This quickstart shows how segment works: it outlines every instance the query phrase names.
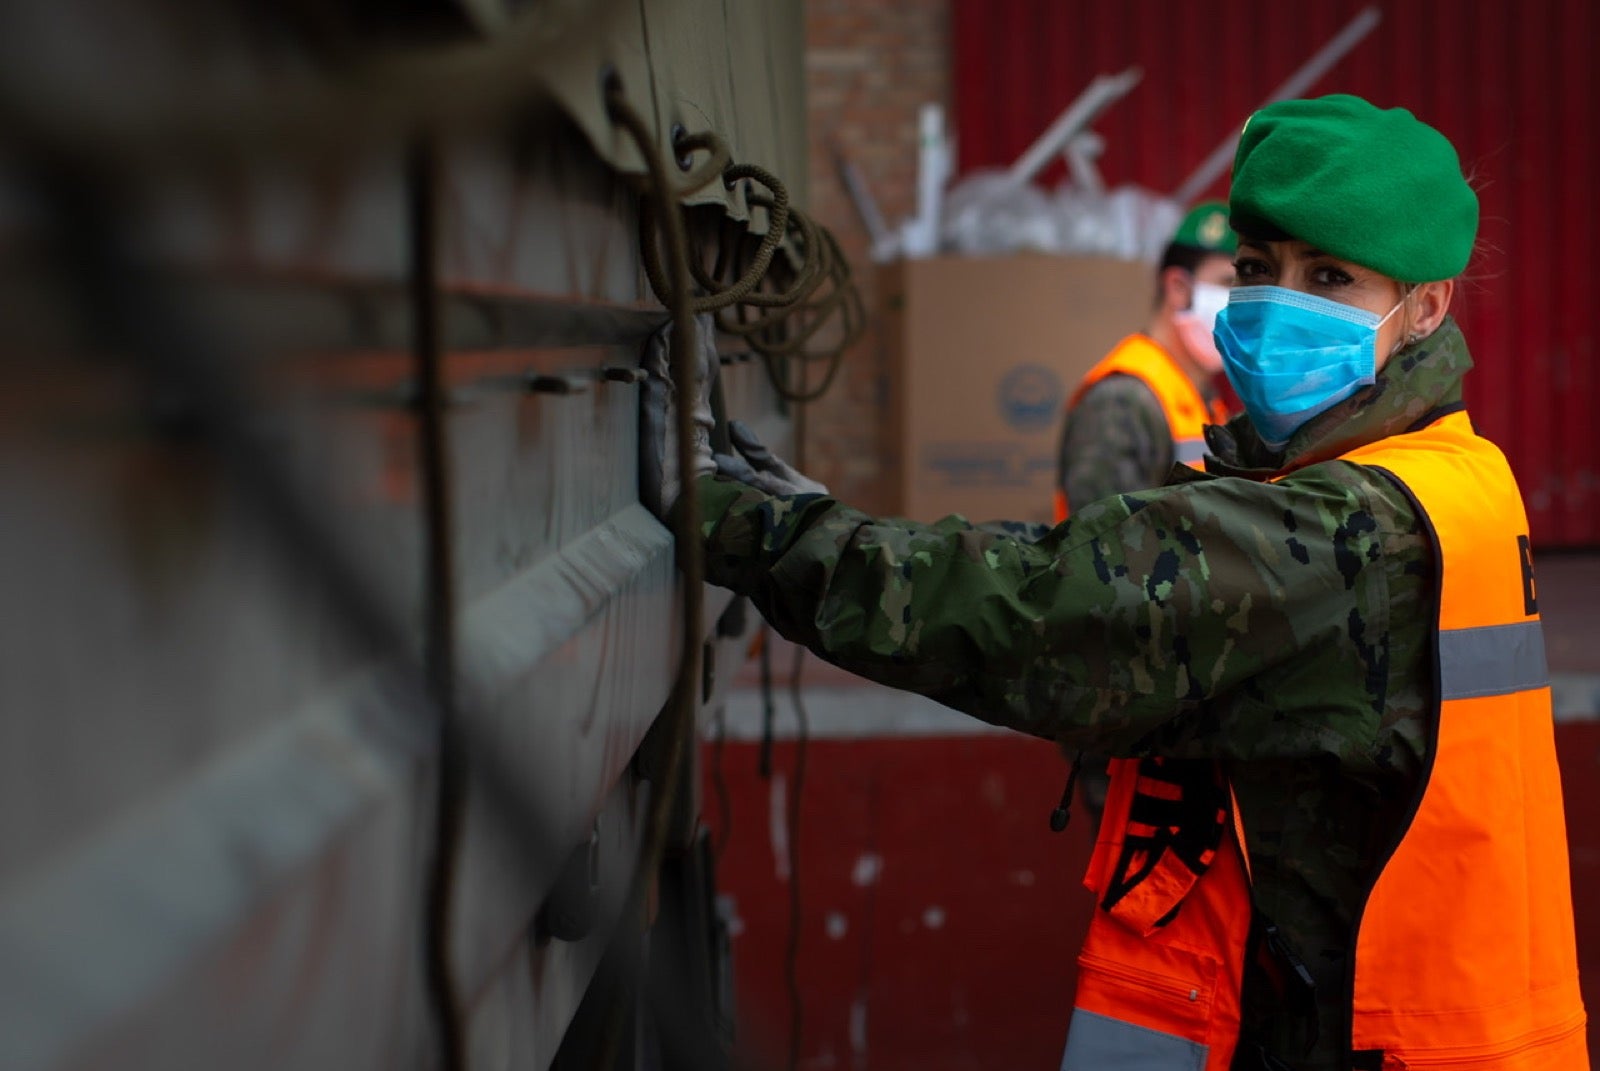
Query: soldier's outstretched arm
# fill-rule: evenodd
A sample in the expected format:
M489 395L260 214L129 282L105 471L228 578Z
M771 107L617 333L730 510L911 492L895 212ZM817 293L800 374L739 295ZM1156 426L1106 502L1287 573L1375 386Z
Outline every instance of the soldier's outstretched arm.
M881 683L920 693L985 721L1111 753L1131 754L1158 745L1169 753L1214 754L1275 749L1271 740L1233 741L1228 727L1203 714L1206 700L1245 685L1264 669L1318 644L1347 647L1353 673L1373 676L1387 646L1393 547L1416 544L1415 519L1402 495L1332 479L1324 464L1278 484L1214 480L1104 499L1047 533L1023 526L973 526L955 517L933 525L877 520L824 495L772 496L734 481L707 477L701 481L708 580L748 596L777 631L839 666Z

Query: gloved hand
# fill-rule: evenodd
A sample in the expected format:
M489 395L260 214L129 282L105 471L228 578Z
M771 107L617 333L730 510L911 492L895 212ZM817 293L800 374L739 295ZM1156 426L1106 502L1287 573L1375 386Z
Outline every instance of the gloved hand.
M740 481L772 495L828 494L825 485L806 476L772 453L745 424L731 419L728 424L729 438L741 456L715 454L716 472Z
M647 375L642 387L639 434L639 499L657 517L665 521L681 490L683 481L678 470L677 405L693 405L694 439L694 470L689 476L690 480L716 471L710 436L715 423L709 398L720 364L715 347L714 326L710 313L696 316L695 383L683 391L672 381L670 351L672 324L665 325L647 341L642 366Z

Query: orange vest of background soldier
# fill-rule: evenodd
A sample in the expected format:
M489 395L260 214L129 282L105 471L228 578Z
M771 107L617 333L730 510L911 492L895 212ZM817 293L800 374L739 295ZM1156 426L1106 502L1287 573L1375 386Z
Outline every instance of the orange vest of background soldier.
M1068 414L1092 388L1111 376L1125 376L1137 381L1156 399L1166 423L1171 443L1171 461L1162 466L1164 473L1175 462L1202 470L1205 451L1203 432L1205 425L1225 423L1228 417L1227 408L1219 397L1206 397L1170 354L1145 334L1134 334L1126 337L1088 372L1067 404ZM1064 487L1059 482L1055 492L1055 519L1058 524L1070 515L1069 501ZM1165 481L1123 488L1133 492Z

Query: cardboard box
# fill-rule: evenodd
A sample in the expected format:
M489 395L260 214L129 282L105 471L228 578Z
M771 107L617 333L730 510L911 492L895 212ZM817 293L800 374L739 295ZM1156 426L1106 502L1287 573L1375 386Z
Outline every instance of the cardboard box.
M1050 521L1062 408L1084 373L1127 334L1144 328L1151 314L1156 274L1150 264L1108 258L1015 255L995 258L942 257L885 264L881 285L889 369L889 458L894 514L926 522L957 512L973 521L997 520Z

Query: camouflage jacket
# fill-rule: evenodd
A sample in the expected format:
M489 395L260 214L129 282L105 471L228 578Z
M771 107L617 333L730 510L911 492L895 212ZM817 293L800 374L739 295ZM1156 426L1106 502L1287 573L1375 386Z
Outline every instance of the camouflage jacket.
M1334 459L1349 449L1419 426L1439 407L1458 403L1470 358L1456 324L1450 322L1390 360L1376 383L1300 428L1282 454L1269 453L1244 417L1208 430L1208 473L1174 467L1169 486L1093 502L1053 529L1000 522L976 526L954 516L932 525L875 519L825 496L770 497L736 482L702 479L707 579L749 596L778 632L859 675L932 698L986 721L1111 755L1218 759L1235 788L1250 851L1257 907L1275 921L1318 981L1318 1042L1303 1058L1304 1037L1264 992L1245 991L1246 1032L1305 1068L1335 1067L1347 1038L1348 958L1358 903L1415 790L1425 760L1434 552L1406 495L1380 473Z
M1146 385L1129 375L1110 375L1087 390L1067 414L1063 423L1058 460L1058 482L1072 511L1118 492L1161 486L1175 461L1169 426L1158 400Z
M1067 414L1063 423L1058 455L1058 482L1072 511L1118 492L1161 486L1175 461L1171 430L1159 400L1143 382L1132 376L1114 373L1089 388Z

